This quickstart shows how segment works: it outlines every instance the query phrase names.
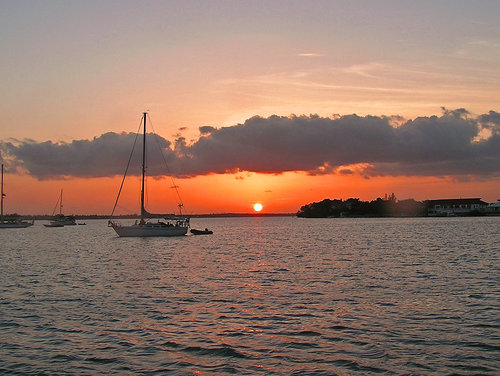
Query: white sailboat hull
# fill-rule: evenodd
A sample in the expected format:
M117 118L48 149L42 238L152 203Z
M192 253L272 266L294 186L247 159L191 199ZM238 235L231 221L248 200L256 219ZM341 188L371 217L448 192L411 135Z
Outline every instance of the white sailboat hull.
M181 226L166 226L163 224L153 224L149 223L143 224L136 224L129 226L124 226L114 223L110 225L120 237L160 237L181 236L186 235L189 227Z

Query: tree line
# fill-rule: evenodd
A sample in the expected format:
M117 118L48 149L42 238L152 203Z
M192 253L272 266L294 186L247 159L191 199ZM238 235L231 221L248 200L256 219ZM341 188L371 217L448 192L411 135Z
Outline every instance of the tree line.
M398 201L393 193L383 199L379 197L375 200L371 201L362 201L357 198L350 198L346 200L338 199L325 199L319 202L315 202L307 204L301 207L297 214L298 217L314 218L337 217L383 217L406 216L425 216L427 213L427 208L425 203L409 199Z

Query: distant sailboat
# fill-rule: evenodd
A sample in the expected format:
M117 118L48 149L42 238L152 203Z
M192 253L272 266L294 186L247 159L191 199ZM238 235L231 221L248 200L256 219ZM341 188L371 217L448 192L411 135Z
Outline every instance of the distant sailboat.
M144 205L144 201L146 161L146 131L147 113L143 112L143 137L142 160L142 172L140 197L141 201L141 212L140 219L131 225L122 225L110 219L109 224L120 237L150 237L154 236L165 237L186 235L189 227L189 218L182 216L176 216L172 214L154 214L147 212ZM164 221L157 220L156 222L149 220L153 218L163 218ZM118 201L119 193L116 201ZM182 204L178 206L181 208Z
M51 220L49 224L44 224L45 227L56 227L73 226L77 224L75 219L74 216L66 216L62 214L63 200L63 191L61 188L60 196L57 203L56 204L56 208L58 204L59 206L59 214L58 214L54 216L55 211L55 207L52 214L54 218L55 219Z
M33 225L33 221L30 222L21 220L19 217L12 216L4 217L3 208L4 210L4 199L6 196L3 189L4 185L4 166L2 163L1 168L1 198L0 221L0 228L24 228L29 227Z

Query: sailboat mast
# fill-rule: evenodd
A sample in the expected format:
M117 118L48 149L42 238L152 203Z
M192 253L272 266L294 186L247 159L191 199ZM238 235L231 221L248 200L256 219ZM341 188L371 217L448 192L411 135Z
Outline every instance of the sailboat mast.
M0 218L0 222L3 223L3 203L4 199L3 182L4 170L4 166L2 163L1 168L1 207Z
M145 168L146 148L146 122L147 114L145 111L143 114L144 123L143 126L143 142L142 163L142 171L141 192L141 218L143 218L145 213L144 200L145 177L145 173L146 167Z
M63 205L62 201L63 197L63 189L61 189L60 196L60 209L59 214L62 215L62 209Z

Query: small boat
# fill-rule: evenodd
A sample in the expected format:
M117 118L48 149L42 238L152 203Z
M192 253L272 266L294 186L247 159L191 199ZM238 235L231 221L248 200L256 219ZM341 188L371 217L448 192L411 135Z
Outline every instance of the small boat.
M205 230L191 229L190 232L194 235L202 235L213 234L213 231L209 230L206 227Z
M149 213L145 208L144 202L146 161L146 133L147 113L143 112L143 131L142 154L142 172L140 197L141 203L141 211L140 220L136 220L134 224L130 225L123 225L112 220L108 220L108 226L113 228L119 237L151 237L156 236L160 237L181 236L186 235L189 227L189 218L181 215L177 216L173 214L155 214ZM121 187L111 215L112 216L116 207L120 195ZM158 221L151 221L154 217ZM182 204L179 204L179 208L182 209ZM163 219L161 222L159 218Z
M3 203L6 196L3 189L4 171L4 166L2 163L1 168L1 205L0 214L0 228L24 228L32 226L35 223L32 221L30 222L22 220L18 216L14 215L4 216L3 211Z

